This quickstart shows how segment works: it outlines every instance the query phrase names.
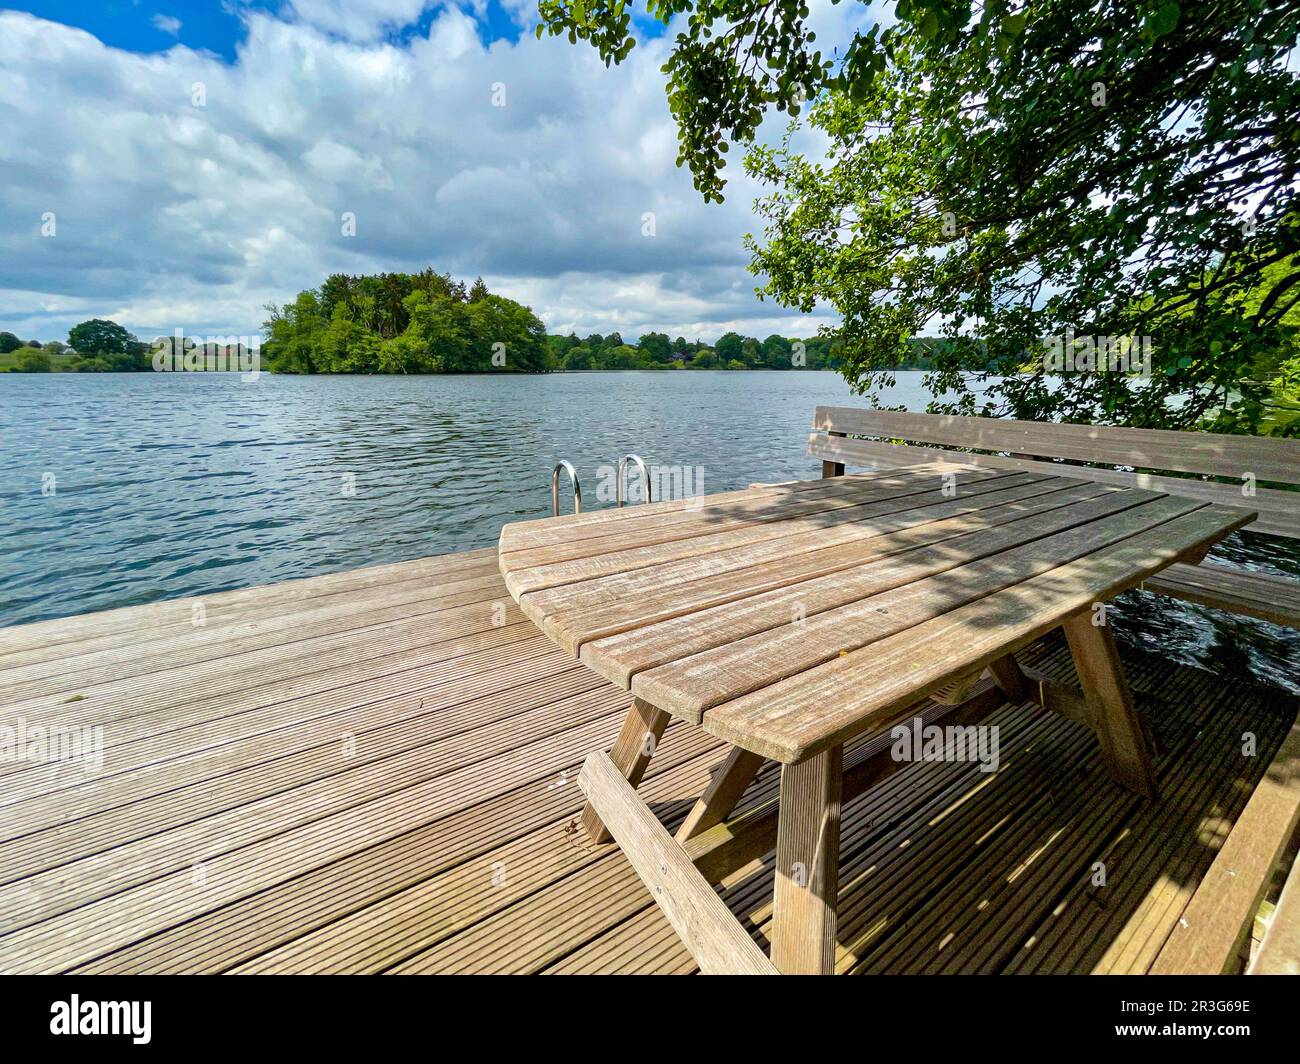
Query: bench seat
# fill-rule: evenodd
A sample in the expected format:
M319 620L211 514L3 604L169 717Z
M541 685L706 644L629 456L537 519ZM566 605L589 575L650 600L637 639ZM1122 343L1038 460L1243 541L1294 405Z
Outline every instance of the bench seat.
M1144 590L1266 620L1284 626L1300 628L1300 582L1292 578L1209 564L1192 565L1177 563L1147 579L1141 586Z

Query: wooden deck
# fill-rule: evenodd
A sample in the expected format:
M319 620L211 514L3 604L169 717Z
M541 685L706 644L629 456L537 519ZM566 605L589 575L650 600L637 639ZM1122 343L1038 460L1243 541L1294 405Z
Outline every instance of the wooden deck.
M177 600L0 631L0 724L103 726L103 767L89 775L80 764L0 763L0 971L31 972L693 972L693 963L616 847L592 847L574 825L583 800L574 779L586 753L611 745L629 697L556 648L509 600L490 549L204 597L196 627L195 600ZM838 967L853 972L1144 972L1152 967L1294 722L1299 706L1293 697L1129 654L1130 681L1156 732L1161 802L1151 805L1108 781L1091 732L1032 706L1004 706L986 722L999 726L1002 770L989 775L970 763L915 763L844 809ZM662 821L674 828L703 789L724 747L700 730L672 723L640 789ZM723 898L764 945L773 881L769 857L724 884ZM1023 658L1060 679L1073 679L1063 646L1035 645ZM775 765L767 765L740 809L774 793ZM1256 756L1242 757L1242 733L1257 736Z

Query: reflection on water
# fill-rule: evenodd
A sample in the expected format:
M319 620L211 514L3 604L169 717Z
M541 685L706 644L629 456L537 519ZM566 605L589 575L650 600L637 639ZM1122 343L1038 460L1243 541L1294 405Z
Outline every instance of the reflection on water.
M821 465L802 454L816 403L858 403L838 376L826 372L598 373L524 377L273 377L247 384L236 375L0 375L0 496L6 540L0 555L0 626L492 545L503 522L549 513L549 468L560 457L571 459L582 475L588 509L598 505L596 469L633 450L654 464L700 467L706 492L723 491L758 481L816 477ZM1116 612L1122 636L1186 661L1295 686L1300 660L1294 632L1151 596L1129 595ZM1221 559L1300 573L1300 553L1286 541L1236 537L1215 554ZM921 410L926 399L917 374L902 373L891 401Z

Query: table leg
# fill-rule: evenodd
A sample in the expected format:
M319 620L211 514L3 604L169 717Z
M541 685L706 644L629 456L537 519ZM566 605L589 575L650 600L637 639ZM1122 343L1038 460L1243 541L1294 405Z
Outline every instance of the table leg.
M1114 778L1133 791L1147 798L1157 798L1157 793L1149 749L1140 717L1133 703L1113 637L1107 625L1093 625L1090 613L1082 613L1064 622L1063 626L1085 697L1095 716L1098 737Z
M1026 677L1015 656L1010 654L989 663L988 669L994 683L1011 704L1020 704L1028 697Z
M838 745L798 763L783 765L781 778L771 958L778 971L791 974L832 974L834 970L843 755L843 747Z
M638 698L633 701L609 757L634 789L638 785L669 720L669 714ZM584 807L581 817L581 823L590 839L597 843L607 843L613 839L589 800Z
M679 843L684 843L725 820L731 813L765 761L763 757L738 747L732 747L731 751L712 779L708 787L681 825L675 837Z

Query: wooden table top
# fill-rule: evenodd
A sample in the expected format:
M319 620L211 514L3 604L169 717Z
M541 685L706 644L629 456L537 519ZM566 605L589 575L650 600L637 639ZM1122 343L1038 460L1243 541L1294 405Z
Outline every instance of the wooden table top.
M591 668L655 706L762 756L790 763L850 738L952 681L1045 634L1067 617L1113 597L1187 554L1193 556L1255 518L1248 510L1064 476L966 468L942 463L744 490L675 501L509 524L502 529L498 556L507 587L526 615Z

